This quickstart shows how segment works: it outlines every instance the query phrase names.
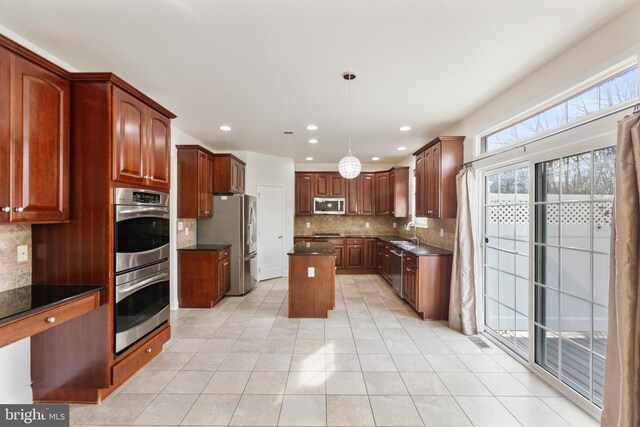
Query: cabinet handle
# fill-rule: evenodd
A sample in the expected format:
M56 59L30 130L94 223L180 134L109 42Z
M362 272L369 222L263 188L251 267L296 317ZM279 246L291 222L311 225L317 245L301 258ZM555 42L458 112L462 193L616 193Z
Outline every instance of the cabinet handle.
M228 262L225 262L224 265L225 266L229 264Z
M151 353L152 352L152 348L148 348L144 351L147 353Z
M149 176L149 179L153 180L154 178L154 176Z
M56 319L55 317L51 316L46 319L46 323L55 323Z
M426 212L429 214L432 214L434 212L430 210Z
M7 213L11 211L11 209L8 205L7 207L3 207L2 209L2 213L3 212Z
M22 207L17 207L16 206L15 211L20 213L24 211L24 208Z

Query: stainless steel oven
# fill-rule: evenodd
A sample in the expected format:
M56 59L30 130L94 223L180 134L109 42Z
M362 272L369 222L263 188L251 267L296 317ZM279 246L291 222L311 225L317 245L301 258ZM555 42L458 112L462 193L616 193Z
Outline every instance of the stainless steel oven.
M167 258L169 254L169 194L148 190L124 188L116 188L115 193L115 254L116 274L132 269L155 263Z
M119 353L162 324L169 320L169 261L166 261L130 271L116 276L115 305L115 352Z

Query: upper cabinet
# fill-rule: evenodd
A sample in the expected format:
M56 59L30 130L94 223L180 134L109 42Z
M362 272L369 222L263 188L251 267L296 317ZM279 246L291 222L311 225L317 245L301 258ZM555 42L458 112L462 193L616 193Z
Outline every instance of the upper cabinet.
M165 190L169 190L170 140L170 120L165 116L147 106L137 98L114 85L112 89L113 117L113 182L150 187Z
M409 212L409 167L394 167L389 172L389 215L393 217L403 218L408 216Z
M387 172L377 172L375 175L376 188L375 209L375 215L388 215L390 210L389 206L390 198L390 187L389 180L390 178L388 170Z
M348 180L347 181L347 204L346 215L374 215L375 211L375 179L376 173L361 173L358 177Z
M442 136L436 138L414 153L415 158L416 202L415 211L417 217L444 218L456 218L457 212L456 176L461 168L463 157L463 146L464 136Z
M46 223L67 221L69 217L70 103L70 85L68 79L0 46L0 222Z
M190 145L177 146L178 156L178 168L177 172L178 178L178 204L177 218L205 218L213 216L213 171L214 155L200 146Z
M295 173L295 215L309 215L313 214L313 193L315 175L312 173Z
M339 173L316 173L314 176L314 197L322 197L329 198L333 197L338 198L342 198L346 197L346 181Z
M213 192L219 194L232 194L245 192L245 162L230 154L214 154L214 161Z

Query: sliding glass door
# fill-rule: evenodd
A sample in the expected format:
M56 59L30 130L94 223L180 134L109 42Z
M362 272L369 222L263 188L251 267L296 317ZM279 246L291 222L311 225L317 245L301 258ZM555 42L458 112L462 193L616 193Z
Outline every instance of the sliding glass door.
M485 198L484 202L485 216L484 239L484 297L486 326L487 330L516 353L526 358L528 353L529 339L529 173L528 165L488 172L485 176Z
M550 373L596 405L601 407L607 332L607 307L609 276L609 253L615 174L615 147L609 147L536 163L535 218L535 319L535 362Z

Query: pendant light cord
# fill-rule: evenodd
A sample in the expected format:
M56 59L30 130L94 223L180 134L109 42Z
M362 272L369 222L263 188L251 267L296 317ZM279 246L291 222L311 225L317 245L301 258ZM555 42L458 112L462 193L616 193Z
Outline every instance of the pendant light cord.
M349 79L348 82L348 145L349 153L350 157L352 155L351 148L351 80L353 79Z

